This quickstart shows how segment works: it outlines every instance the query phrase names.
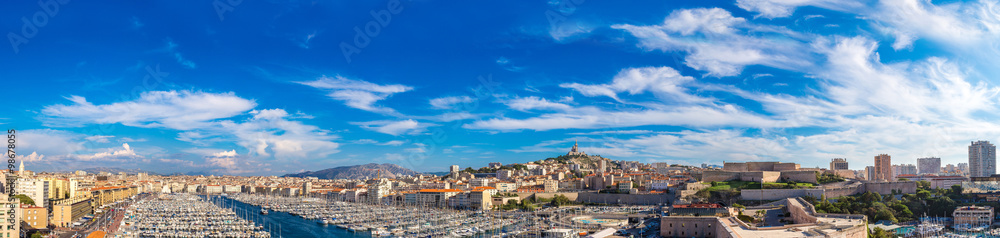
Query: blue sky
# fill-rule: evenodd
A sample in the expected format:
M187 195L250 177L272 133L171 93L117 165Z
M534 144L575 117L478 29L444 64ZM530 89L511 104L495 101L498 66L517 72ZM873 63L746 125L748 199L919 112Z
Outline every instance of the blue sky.
M944 164L965 162L970 140L998 140L997 66L1000 61L1000 5L997 1L845 0L615 1L462 2L430 1L214 1L195 4L166 1L149 1L105 4L52 0L45 3L17 1L0 10L0 23L10 44L1 53L4 111L0 118L2 126L18 129L18 152L32 170L64 171L97 166L136 168L164 173L183 172L248 175L274 175L373 162L399 164L418 171L444 171L450 164L479 167L489 162L526 162L564 154L576 140L585 152L615 159L688 164L720 164L724 161L791 161L807 167L826 167L831 158L847 158L853 170L869 165L876 154L889 153L895 163L914 163L919 157L941 157Z

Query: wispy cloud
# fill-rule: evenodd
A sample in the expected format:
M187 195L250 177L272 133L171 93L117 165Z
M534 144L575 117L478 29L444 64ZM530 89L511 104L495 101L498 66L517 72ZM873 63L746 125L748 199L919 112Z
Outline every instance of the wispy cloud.
M96 105L83 97L74 95L66 98L74 104L64 105L51 105L42 109L42 120L47 126L62 127L72 127L93 124L109 124L120 123L124 125L138 127L162 127L183 130L205 127L213 120L232 117L245 112L256 106L254 101L241 98L232 93L211 93L210 92L186 91L155 91L143 92L136 100L99 105Z
M396 136L406 134L415 134L424 131L427 127L433 124L421 123L411 119L406 120L393 121L389 120L362 122L357 122L351 123L366 129L382 133Z
M776 68L794 70L812 66L811 62L813 55L809 55L808 44L801 40L802 34L789 31L783 28L749 23L746 19L732 16L728 11L719 8L679 9L673 12L659 25L640 26L629 24L614 24L611 28L624 30L640 40L639 46L648 50L659 50L665 52L674 52L679 51L689 53L684 57L686 66L707 72L707 76L733 76L739 74L746 65L763 65ZM754 35L746 34L753 31Z
M431 99L429 103L433 108L438 109L452 109L456 104L467 103L471 103L474 99L468 96L450 96L448 97L444 97Z
M335 100L342 101L349 107L382 114L393 115L399 114L394 109L377 105L376 103L394 94L406 92L412 90L412 87L398 84L381 85L361 80L356 80L350 79L340 76L328 77L324 76L317 80L297 83L328 91L327 96Z

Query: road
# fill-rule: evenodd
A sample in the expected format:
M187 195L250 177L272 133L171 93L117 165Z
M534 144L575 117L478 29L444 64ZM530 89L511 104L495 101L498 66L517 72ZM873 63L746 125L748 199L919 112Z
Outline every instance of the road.
M84 237L88 234L94 231L105 231L110 235L117 231L125 215L125 212L130 205L135 201L145 198L149 194L140 194L134 199L129 198L111 206L105 207L103 213L95 216L92 220L82 226L74 228L73 231L62 233L55 236L61 238L72 238L75 234L79 237Z

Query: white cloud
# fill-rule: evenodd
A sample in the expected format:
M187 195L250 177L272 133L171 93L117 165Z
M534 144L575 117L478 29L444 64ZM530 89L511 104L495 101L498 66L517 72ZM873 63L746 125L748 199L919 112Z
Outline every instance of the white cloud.
M199 166L203 168L213 168L213 172L229 174L258 174L264 172L270 171L270 164L262 162L254 158L243 155L241 155L234 150L215 152L204 157L205 162L205 166Z
M737 0L737 6L748 11L759 13L759 17L771 18L790 17L796 8L804 6L813 6L841 11L856 10L864 7L863 1L855 0Z
M505 57L501 57L496 60L496 63L504 69L513 72L519 72L524 70L526 68L522 67L513 65L509 59Z
M399 114L393 109L376 105L377 102L385 99L393 94L405 92L412 90L412 87L398 84L386 85L380 85L361 80L356 80L350 79L340 76L328 77L324 76L317 80L306 82L298 82L298 83L316 88L331 91L326 95L334 99L345 103L349 107L377 113L393 115Z
M70 132L58 130L46 129L39 129L37 130L19 130L16 136L18 137L17 144L19 150L25 151L31 151L46 155L63 155L75 153L93 145L83 142L85 136Z
M339 144L331 141L338 137L325 130L312 125L306 125L301 122L288 120L289 114L281 109L251 110L252 118L243 122L221 121L218 128L214 129L210 133L225 135L230 134L236 137L237 144L251 150L249 155L262 156L273 156L278 159L291 159L322 158L338 152Z
M989 35L993 40L1000 29L1000 22L997 18L996 14L988 11L968 12L960 12L960 8L965 7L984 8L988 9L996 2L985 1L967 4L957 3L941 6L937 6L926 0L889 0L880 2L879 11L867 13L877 21L882 22L890 26L887 30L896 36L896 41L893 45L894 50L910 47L918 36L930 38L934 40L946 42L951 44L964 45L981 40Z
M995 109L996 96L1000 88L990 87L982 83L975 85L968 82L964 73L955 65L941 58L932 58L916 63L901 62L893 64L884 64L879 61L878 54L874 52L877 45L874 41L860 37L835 39L835 43L817 45L818 51L827 55L829 64L823 72L818 74L828 82L823 89L827 96L844 108L851 108L855 110L843 110L839 113L864 110L860 112L898 115L917 121L963 120L975 112Z
M401 145L406 142L398 140L392 140L380 144L380 145L384 145L397 146Z
M375 140L369 139L360 139L355 141L355 143L360 144L375 144L379 145L398 146L403 144L406 142L399 140L393 140L384 142L380 142Z
M79 126L89 124L107 124L120 123L127 126L151 128L165 128L181 130L176 139L204 146L208 146L216 143L233 142L250 150L249 156L273 156L278 159L303 158L322 158L330 154L337 153L339 144L332 141L338 137L325 130L290 119L312 118L304 113L290 114L281 109L252 110L247 114L243 114L257 106L255 102L238 97L231 93L220 94L188 91L152 91L142 93L140 98L130 101L99 105L88 102L82 97L76 96L68 97L75 104L47 106L43 110L44 120L48 125ZM41 131L42 140L51 141L60 147L75 148L83 145L80 141L87 140L91 143L106 143L110 137L101 135L84 138L83 136L52 131ZM40 148L39 153L54 155L70 154L79 150L54 152L47 148ZM78 158L87 160L100 159L104 155L116 155L115 152L101 152L106 154L85 155ZM238 115L249 115L250 117L240 122L224 120ZM76 147L63 144L73 141ZM138 141L123 137L123 141ZM52 137L70 138L61 140ZM131 150L127 150L118 154L126 153Z
M86 140L101 143L110 143L109 138L114 138L114 136L100 135L96 135L94 136L90 136L85 138Z
M127 161L138 158L142 158L143 156L136 154L134 150L127 143L123 143L121 148L117 149L113 148L106 150L108 151L91 154L76 155L75 158L79 160L86 161Z
M22 160L25 162L36 162L43 161L45 157L45 155L41 155L36 152L33 151L32 153L26 156L24 156L20 157L20 160Z
M426 152L426 148L421 146L422 147L418 147L408 148L404 149L404 152L411 153L424 153Z
M591 33L596 28L594 25L574 19L568 20L551 24L548 33L550 37L557 42L566 42L585 37Z
M366 129L378 132L396 136L404 134L413 134L421 132L427 127L432 125L427 123L420 123L411 119L405 119L407 120L393 121L388 120L365 122L357 122L351 123Z
M591 107L586 107L567 112L547 114L536 117L524 119L500 118L478 121L463 125L463 128L474 129L509 131L523 129L541 131L559 129L574 129L619 128L653 125L687 126L698 127L759 127L763 128L793 126L774 120L741 111L730 105L726 105L718 108L691 106L692 107L676 107L666 110L614 111L607 111Z
M733 27L740 24L743 24L746 20L742 18L733 17L729 12L723 9L717 8L705 9L698 9L682 10L673 12L664 21L662 28L685 35L691 35L699 32L707 34L732 34L736 31Z
M596 135L617 134L654 134L658 133L658 132L650 130L614 130L610 131L604 130L606 131L596 131L586 132L572 133L568 133L566 134L573 135Z
M612 28L626 31L639 39L639 46L648 50L660 50L665 52L680 51L689 53L685 56L685 64L698 70L707 71L706 75L720 77L738 75L746 65L763 65L776 68L795 70L811 66L811 56L807 50L809 46L802 41L803 35L780 27L750 24L745 19L732 16L728 11L718 8L680 9L671 13L661 25L641 26L626 24L613 25Z
M1000 49L991 43L1000 35L1000 4L993 0L965 1L952 2L936 5L931 0L896 0L874 1L842 0L738 0L738 6L749 11L758 12L760 16L770 18L790 16L796 7L811 6L860 15L863 19L868 20L875 28L896 37L892 47L897 50L908 48L918 39L925 38L937 43L950 51L958 51L965 54L989 54L979 56L989 58L995 62L997 58L993 57Z
M607 96L619 101L618 92L625 92L634 95L649 91L659 98L662 102L645 102L637 103L642 107L634 109L620 107L612 110L591 106L576 107L533 96L502 101L511 109L520 111L547 110L551 112L528 118L520 119L502 117L476 121L462 126L467 129L496 130L500 131L533 130L539 131L564 129L624 128L628 127L656 125L706 127L752 127L767 128L800 126L797 124L754 114L730 104L716 103L714 99L700 97L687 92L686 84L695 79L681 75L675 70L668 67L627 68L618 73L611 84L588 85L576 83L566 83L559 85L565 88L571 88L587 96Z
M571 109L571 106L565 104L548 101L548 100L534 96L528 96L530 97L517 98L505 101L505 103L509 108L521 111L538 110L538 109L545 110L551 110L562 111L566 110Z
M224 151L215 153L209 156L205 157L206 161L209 165L221 167L227 169L237 169L236 164L237 166L237 158L238 154L233 150L229 151Z
M433 108L438 109L451 109L457 104L466 103L470 103L474 101L474 99L470 97L466 96L449 96L451 97L446 97L431 99L429 103Z
M186 91L154 91L144 92L136 100L100 105L96 105L88 101L83 97L74 95L67 98L74 103L69 105L56 105L46 106L42 111L44 124L48 126L81 126L91 124L110 124L119 123L128 126L151 128L160 127L182 130L205 127L209 125L212 120L233 117L249 110L257 105L254 101L241 98L231 93L218 93L194 92Z
M618 97L618 93L627 92L631 95L636 95L646 92L650 92L664 100L686 103L695 102L708 102L712 99L705 98L690 94L684 85L694 81L694 78L682 75L676 70L670 67L644 67L642 68L630 68L620 71L614 78L612 84L589 85L574 83L566 83L560 84L560 87L571 88L584 95L589 97L600 96L606 96L618 101L623 101Z
M196 63L183 57L183 56L177 49L179 45L175 43L172 39L167 39L167 45L164 49L160 49L156 51L172 54L172 55L178 63L187 68L192 69L198 68L197 67Z
M235 151L236 150L232 150L228 151L224 151L212 154L213 157L234 157L238 155Z

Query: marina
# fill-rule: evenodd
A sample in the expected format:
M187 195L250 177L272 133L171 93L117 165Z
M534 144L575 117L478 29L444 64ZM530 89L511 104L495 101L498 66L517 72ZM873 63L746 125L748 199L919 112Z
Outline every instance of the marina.
M335 201L329 201L317 198L291 197L274 197L250 194L237 194L218 199L224 203L234 204L225 206L241 206L245 209L265 208L271 214L260 218L264 222L276 221L273 216L282 216L282 222L292 219L298 223L309 225L295 226L297 230L307 226L308 231L288 231L281 229L285 237L314 237L316 235L294 236L290 234L312 234L337 237L477 237L511 236L522 230L518 227L528 227L521 223L529 219L529 215L520 213L505 213L444 209L408 206L393 206Z
M123 237L197 237L270 238L271 234L253 222L239 218L234 211L217 206L196 195L184 194L161 194L153 198L137 202L127 210L123 222L122 233Z

